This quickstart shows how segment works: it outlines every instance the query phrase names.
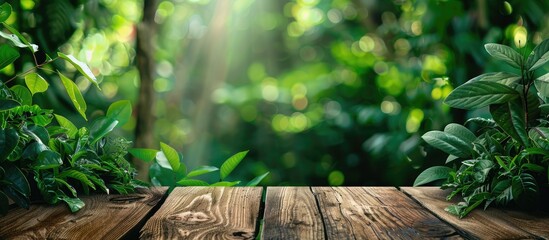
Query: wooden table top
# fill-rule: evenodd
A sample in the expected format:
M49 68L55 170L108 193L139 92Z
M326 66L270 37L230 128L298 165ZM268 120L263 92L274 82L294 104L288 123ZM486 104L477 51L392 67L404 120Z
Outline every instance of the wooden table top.
M549 239L549 215L529 213L491 208L486 211L475 210L462 220L444 211L449 202L445 200L446 193L435 187L249 187L178 187L168 195L165 188L144 189L138 193L127 195L97 195L82 197L87 207L73 215L66 206L32 205L29 210L16 208L0 218L0 239L232 239L427 239L431 238L476 239Z

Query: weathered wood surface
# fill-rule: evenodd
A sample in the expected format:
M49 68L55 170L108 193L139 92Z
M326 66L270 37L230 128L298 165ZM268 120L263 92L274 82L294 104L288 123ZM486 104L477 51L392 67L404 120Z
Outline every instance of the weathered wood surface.
M180 187L174 189L162 206L145 225L141 232L141 239L254 239L256 235L257 221L259 214L262 191L262 187Z
M494 208L490 208L485 211L481 210L475 210L470 213L465 218L461 219L445 211L444 208L455 202L446 201L447 191L443 191L436 187L423 187L419 188L411 187L402 187L401 190L408 194L419 202L423 206L431 211L439 217L456 228L464 236L468 238L489 239L524 239L549 238L549 215L537 216L515 211L505 211Z
M142 189L138 193L126 195L96 195L80 197L86 204L85 209L72 214L66 205L62 204L53 206L44 204L31 205L29 210L19 208L9 211L7 215L0 218L0 239L113 239L130 238L137 235L139 227L143 225L148 213L161 201L166 192L167 188L155 188L151 189Z
M266 194L264 220L262 231L262 239L324 239L324 232L322 220L315 198L310 187L269 187Z

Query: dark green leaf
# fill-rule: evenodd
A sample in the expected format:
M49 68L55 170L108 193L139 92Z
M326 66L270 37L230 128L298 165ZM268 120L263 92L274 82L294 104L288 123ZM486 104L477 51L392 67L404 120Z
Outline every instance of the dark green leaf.
M78 130L77 128L71 121L60 115L55 114L55 117L60 126L66 129L67 130L67 134L70 138L74 138L78 132Z
M195 177L198 176L209 173L219 170L217 167L209 166L200 166L187 174L187 178Z
M48 149L46 145L41 142L33 142L26 146L21 156L22 159L27 159L35 161L40 153Z
M68 205L70 209L73 213L78 211L84 207L85 205L85 204L81 199L77 198L72 198L67 196L63 196L59 198L61 199L60 200L64 202Z
M544 97L549 97L549 73L542 76L541 76L534 81L535 86L538 91L539 94Z
M177 185L182 186L206 186L210 185L206 182L201 180L191 179L183 179L179 181L178 180Z
M10 198L19 206L26 209L29 209L30 203L30 198L19 191L17 189L14 185L8 185L7 187L3 188L4 193Z
M117 126L118 122L117 120L111 118L105 117L100 117L94 121L91 128L90 129L90 134L89 132L90 140L92 145L108 134Z
M7 181L12 183L10 186L15 190L20 193L25 197L29 197L31 193L30 190L30 186L28 181L24 174L23 174L19 168L14 165L8 164L10 165L4 166L5 171L5 175L4 179ZM8 194L7 191L6 194ZM12 199L15 200L17 199Z
M526 163L522 165L521 168L534 172L536 172L541 173L545 171L545 168L537 164L530 163Z
M445 99L445 103L455 108L470 109L480 108L491 104L504 103L518 97L519 93L512 88L502 84L494 82L481 81L477 81L462 85L452 91L449 96Z
M493 119L489 119L478 117L474 117L476 118L471 118L466 121L465 124L465 125L472 124L470 123L475 124L480 127L495 127L496 125L495 121L491 120Z
M527 60L527 66L526 66L529 71L533 71L540 67L549 61L549 39L545 39L545 40L541 42L538 46L536 46L530 55Z
M453 169L445 166L434 166L424 170L415 180L413 186L418 186L422 185L439 180L446 179L449 177L449 173L453 171Z
M74 197L77 197L77 192L75 188L67 182L64 180L59 178L55 178L55 181L64 185L71 193Z
M16 85L10 88L15 95L20 99L21 99L21 104L24 105L32 105L32 95L28 89L21 85Z
M58 56L63 59L64 59L69 62L83 75L92 83L99 89L99 86L96 78L88 66L84 63L76 59L74 56L70 55L65 55L64 53L58 52Z
M162 152L163 152L169 164L174 171L178 171L181 165L179 156L176 150L174 149L170 146L162 142L160 144Z
M69 79L59 72L58 73L68 95L76 109L85 120L87 120L87 118L85 112L87 108L86 102L85 101L80 91L77 86L73 81Z
M0 70L6 67L15 61L20 56L19 52L12 47L6 44L2 44L1 46L0 44Z
M0 127L0 162L1 162L7 158L12 152L16 147L19 141L19 135L15 129L11 128L1 129Z
M470 130L463 126L459 124L454 123L450 123L445 127L444 132L451 134L459 138L465 142L472 142L476 140L476 136Z
M507 103L499 104L495 104L490 106L490 111L493 118L498 125L508 134L522 145L529 146L528 135L526 129L525 115L520 99L516 99Z
M110 118L118 120L118 124L120 125L124 125L131 118L132 108L130 101L126 100L122 100L112 103L109 107L106 115L109 119Z
M504 72L497 72L487 75L485 75L481 78L478 80L485 81L496 82L502 84L512 87L519 83L521 79L521 76L515 74Z
M15 108L16 107L20 106L22 105L18 102L14 100L8 99L0 99L0 111L3 111Z
M256 186L271 172L267 172L261 175L256 177L247 183L246 186Z
M529 134L530 139L531 139L540 147L546 150L549 150L549 128L543 127L535 127L530 129Z
M1 189L0 191L0 215L5 215L7 212L9 208L9 202L8 197Z
M33 137L38 137L42 143L47 144L49 143L50 137L48 132L46 128L42 126L36 125L31 125L27 127L26 126L26 130L30 132L35 136Z
M47 169L56 168L62 165L63 162L59 153L51 151L52 150L43 150L38 156L35 167L37 169Z
M236 185L240 183L240 181L226 182L228 181L220 181L222 182L218 182L208 185L214 187L216 186L219 187L231 187Z
M512 179L512 191L513 197L515 200L520 198L522 194L528 194L537 193L538 187L535 179L531 174L527 173L522 173L522 174L518 176L514 176Z
M84 185L88 186L95 190L95 186L91 180L89 179L85 173L72 169L68 170L66 170L58 174L57 177L63 179L71 178L79 181Z
M48 89L49 85L47 81L38 74L36 73L32 73L25 76L25 83L32 94L33 95L40 92L44 92Z
M154 160L156 156L159 151L157 150L151 149L137 148L133 148L128 150L130 154L134 155L133 156L146 162L150 162Z
M466 142L459 138L451 134L445 132L437 131L432 131L425 133L422 137L428 144L445 152L449 154L464 158L469 157L472 151L472 142Z
M490 43L485 45L485 49L489 54L497 59L502 60L514 67L518 69L520 69L523 62L523 58L520 54L510 47L504 45L498 44Z
M220 179L223 180L228 176L229 176L232 171L236 168L246 155L249 151L242 151L232 156L223 163L220 169Z
M11 15L12 9L11 5L8 3L2 3L4 4L0 5L0 22L5 22L9 17Z

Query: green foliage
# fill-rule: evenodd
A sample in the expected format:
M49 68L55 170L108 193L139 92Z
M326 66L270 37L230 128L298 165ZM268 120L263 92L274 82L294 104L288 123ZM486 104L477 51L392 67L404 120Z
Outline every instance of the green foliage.
M449 199L460 193L464 200L456 205L449 206L446 210L460 217L466 216L470 211L482 205L486 208L493 203L501 205L515 204L524 208L535 208L540 201L540 192L548 190L549 152L549 135L547 118L549 113L545 108L548 100L546 92L546 75L535 77L540 74L534 71L549 61L549 38L540 43L526 59L512 48L497 44L486 44L485 49L495 58L504 61L517 70L520 74L500 72L481 75L456 88L447 98L445 102L455 108L471 109L488 106L492 119L473 118L466 122L478 124L481 128L474 134L465 127L452 123L443 131L431 131L424 134L423 138L428 144L456 157L450 157L454 167L435 166L427 169L418 176L414 185L420 185L443 179L442 188L453 188Z

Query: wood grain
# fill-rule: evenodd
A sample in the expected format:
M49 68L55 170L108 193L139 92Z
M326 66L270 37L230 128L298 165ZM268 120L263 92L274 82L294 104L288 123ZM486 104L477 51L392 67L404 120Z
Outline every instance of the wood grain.
M472 210L466 218L461 219L445 211L444 208L455 202L450 202L446 201L446 197L449 192L441 190L437 187L403 187L400 189L415 199L422 205L440 218L452 225L468 238L491 239L525 239L538 238L524 229L536 230L534 232L543 232L547 233L549 226L547 217L544 222L536 223L532 222L537 220L531 216L524 215L516 212L507 214L491 207L487 211L477 210Z
M312 189L316 196L325 225L327 239L418 239L441 238L460 238L452 227L441 221L410 198L393 187L313 187Z
M87 204L83 209L75 213L71 213L67 206L61 204L53 206L42 204L31 205L30 209L14 209L5 216L0 217L0 239L118 239L130 237L139 231L140 223L147 215L161 200L166 192L167 188L156 188L152 189L141 189L138 193L126 195L96 195L80 197Z
M147 222L142 230L140 235L142 239L254 239L256 232L256 225L260 207L262 187L178 187L171 193L162 206L152 218Z
M264 221L262 231L262 239L324 239L324 233L322 220L314 197L310 187L268 187L266 195Z

